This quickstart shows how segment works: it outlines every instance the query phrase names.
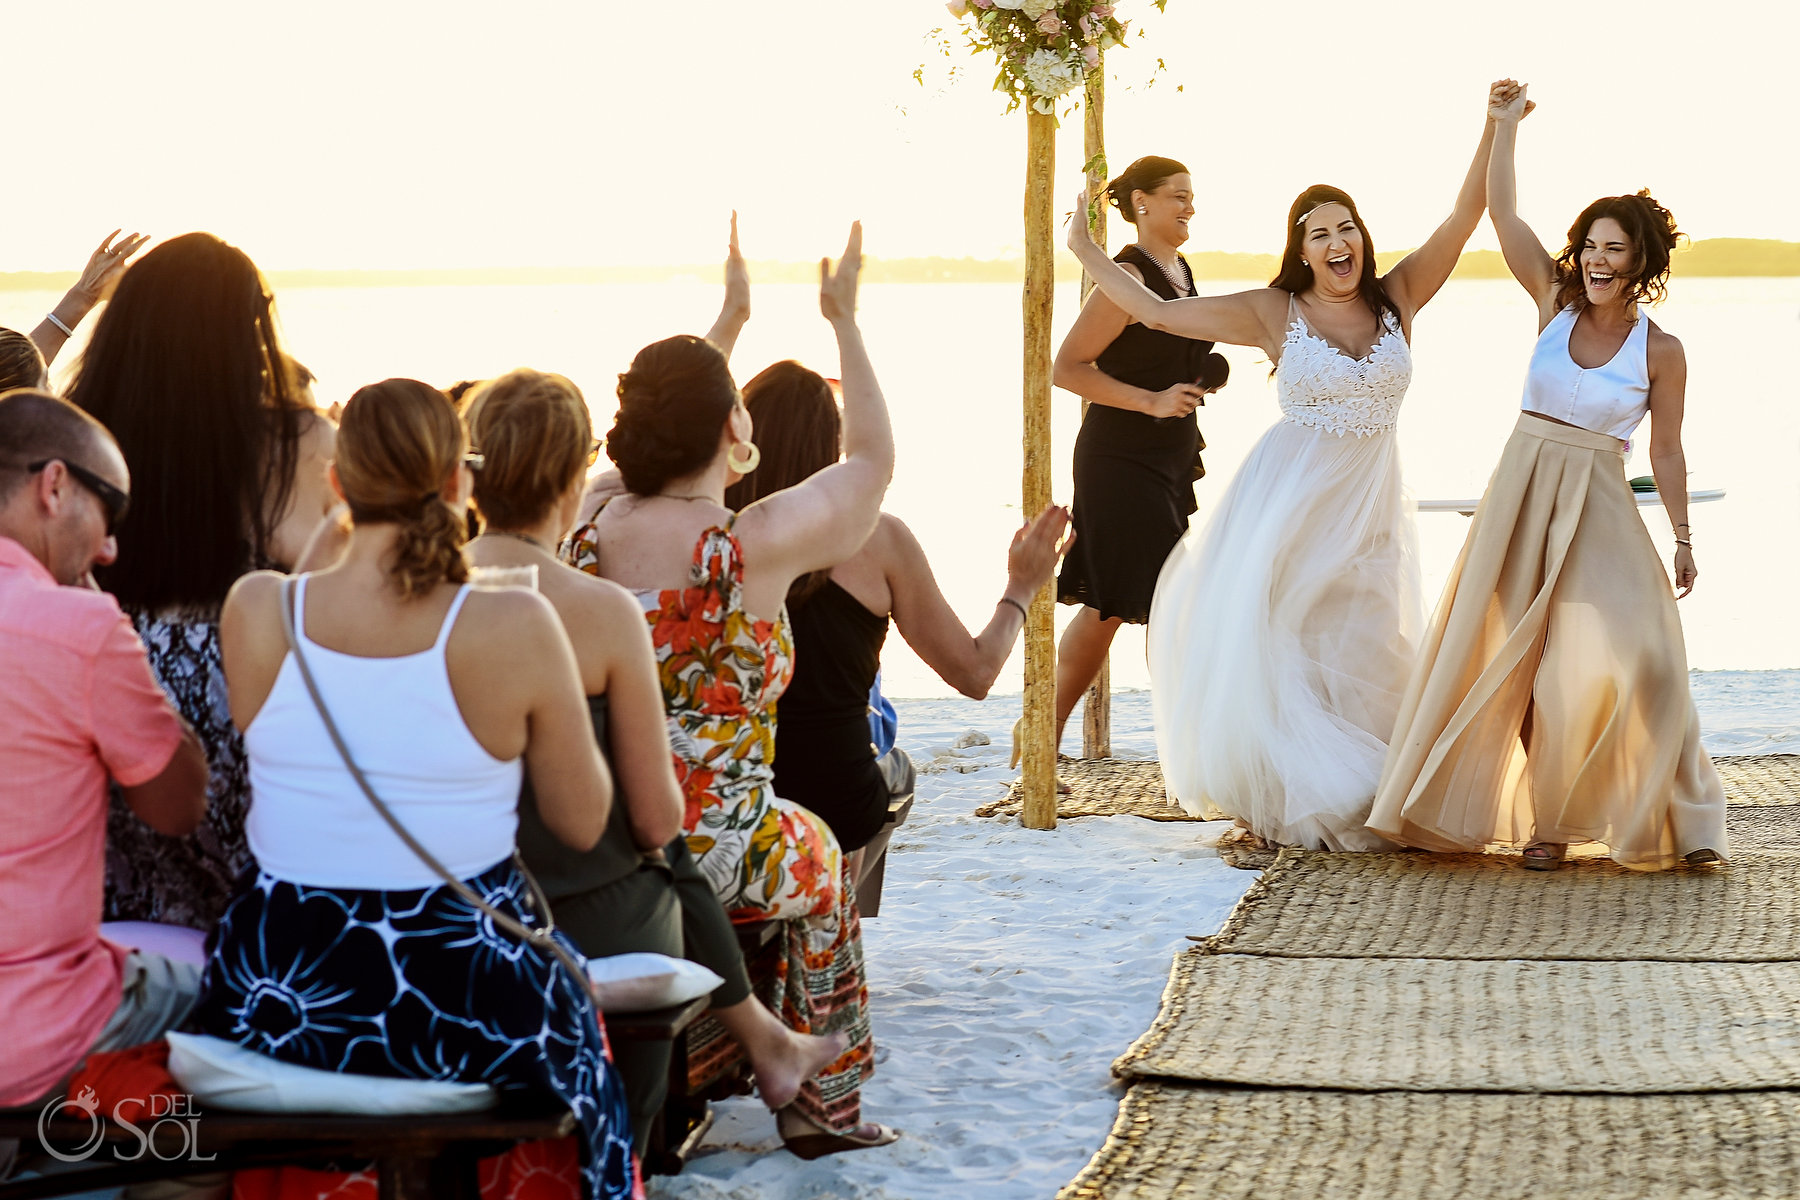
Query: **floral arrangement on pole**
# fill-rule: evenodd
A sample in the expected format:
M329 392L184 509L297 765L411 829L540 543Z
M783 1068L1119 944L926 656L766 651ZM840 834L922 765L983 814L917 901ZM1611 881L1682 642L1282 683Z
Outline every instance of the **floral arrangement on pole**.
M1044 115L1054 115L1060 99L1081 87L1089 74L1100 65L1102 51L1123 43L1129 24L1116 18L1113 4L1086 0L949 0L946 6L954 16L969 21L969 47L978 52L993 52L1001 65L993 87L1009 96L1008 112L1024 103ZM1162 9L1167 0L1156 0L1156 8Z

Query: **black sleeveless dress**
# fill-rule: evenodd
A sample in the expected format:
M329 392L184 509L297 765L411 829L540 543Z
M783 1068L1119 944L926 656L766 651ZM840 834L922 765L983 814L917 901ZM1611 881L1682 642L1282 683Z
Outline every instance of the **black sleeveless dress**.
M805 806L827 822L846 853L864 847L884 826L891 793L878 765L868 717L868 701L888 627L888 617L872 612L836 583L828 580L815 592L789 610L795 645L793 678L779 701L773 786L777 795Z
M1104 618L1118 617L1130 623L1147 623L1154 589L1165 559L1184 533L1197 504L1193 493L1202 441L1195 416L1156 418L1133 411L1095 403L1088 405L1074 451L1073 526L1078 536L1062 564L1057 587L1058 601L1093 608ZM1124 383L1154 391L1202 378L1213 342L1189 339L1134 323L1128 325L1094 362L1101 371ZM1166 300L1180 295L1159 267L1134 244L1123 247L1114 260L1137 268L1150 289ZM1177 256L1192 291L1192 277L1184 258Z

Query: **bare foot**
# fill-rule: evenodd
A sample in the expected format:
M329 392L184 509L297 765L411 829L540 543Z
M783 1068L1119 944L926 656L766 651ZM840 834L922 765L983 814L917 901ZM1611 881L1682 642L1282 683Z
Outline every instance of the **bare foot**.
M752 1054L751 1063L760 1096L770 1110L781 1110L794 1100L803 1084L843 1055L849 1047L848 1036L842 1032L819 1038L789 1031L787 1038L772 1053Z

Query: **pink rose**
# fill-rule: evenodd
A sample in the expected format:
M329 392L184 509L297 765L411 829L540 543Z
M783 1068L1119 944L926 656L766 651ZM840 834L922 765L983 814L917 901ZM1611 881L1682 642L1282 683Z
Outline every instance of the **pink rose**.
M1095 5L1091 11L1093 16L1102 20L1110 18L1113 14L1115 8L1110 4L1103 4Z
M974 6L984 10L993 8L993 0L971 0Z
M1053 37L1063 33L1063 23L1055 13L1045 13L1037 22L1037 28L1047 36Z
M1096 46L1089 44L1082 46L1081 51L1087 66L1090 71L1098 67L1100 60L1100 52Z

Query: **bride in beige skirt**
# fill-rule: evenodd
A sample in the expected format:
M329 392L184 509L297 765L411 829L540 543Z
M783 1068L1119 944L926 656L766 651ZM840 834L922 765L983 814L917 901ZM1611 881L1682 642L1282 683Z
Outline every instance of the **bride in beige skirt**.
M1537 303L1541 330L1528 372L1521 418L1488 485L1405 692L1368 827L1403 844L1439 851L1478 850L1492 843L1523 845L1525 867L1553 870L1571 843L1598 842L1623 866L1647 870L1722 862L1726 850L1723 787L1701 743L1676 599L1623 472L1627 440L1646 413L1651 417L1650 454L1654 476L1674 531L1674 582L1685 597L1697 578L1687 517L1686 467L1681 442L1686 366L1682 345L1652 322L1639 304L1662 299L1677 233L1672 217L1645 192L1591 203L1571 228L1567 248L1554 261L1515 211L1514 148L1527 101L1522 84L1495 103L1496 133L1489 167L1488 204L1509 268Z

